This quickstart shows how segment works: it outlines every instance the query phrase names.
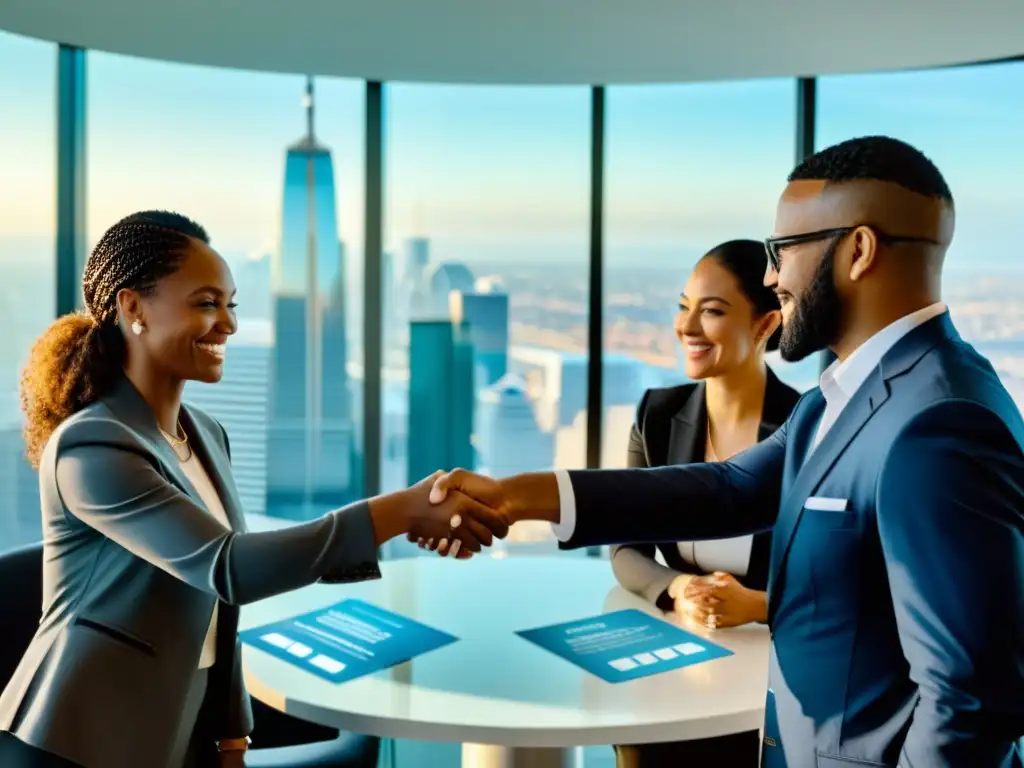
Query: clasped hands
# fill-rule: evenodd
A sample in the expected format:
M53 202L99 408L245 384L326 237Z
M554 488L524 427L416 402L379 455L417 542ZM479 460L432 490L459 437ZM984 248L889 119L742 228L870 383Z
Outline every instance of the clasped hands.
M716 572L705 576L682 574L675 578L667 589L669 596L673 600L675 613L711 629L733 627L748 623L767 620L767 605L765 593L744 587L731 573Z
M498 481L465 470L457 469L450 472L437 472L409 490L421 498L425 490L428 507L416 505L423 513L412 518L406 537L424 549L436 552L441 555L465 559L493 544L493 539L504 539L514 520L508 503Z

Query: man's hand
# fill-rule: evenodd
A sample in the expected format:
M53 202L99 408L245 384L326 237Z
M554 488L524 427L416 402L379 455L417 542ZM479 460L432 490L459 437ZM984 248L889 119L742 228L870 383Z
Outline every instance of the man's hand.
M765 593L747 588L740 584L731 573L717 572L708 576L690 578L676 601L677 611L712 629L730 627L767 619L767 605Z
M505 491L500 481L462 469L455 469L449 472L433 476L432 486L429 498L432 504L444 503L450 492L456 491L468 496L484 504L498 512L507 520L511 520L511 513Z
M229 751L219 752L219 768L245 768L245 760L246 750Z
M438 477L434 481L430 499L433 504L443 503L450 493L457 491L476 500L499 514L509 525L528 520L556 523L560 521L560 500L558 483L553 472L526 473L497 480L462 469L455 469Z
M499 482L464 470L454 470L448 473L437 473L423 482L430 482L429 503L445 510L453 504L457 507L468 507L473 518L490 531L469 531L478 538L490 535L505 538L512 521ZM450 529L436 536L424 534L417 530L410 530L407 537L410 541L418 543L421 548L437 552L442 556L470 557L475 550L470 542L465 542L462 529ZM485 543L488 547L492 542L488 539ZM460 512L454 512L464 518Z
M500 480L496 480L461 469L456 469L434 478L429 498L432 504L443 505L455 500L469 498L493 513L506 532L509 525L525 520L534 520L558 522L560 517L559 496L557 481L553 473L528 473ZM436 537L420 535L410 532L409 540L419 543L421 547L444 554L451 551L452 541L461 538L449 536ZM497 536L497 529L491 528Z

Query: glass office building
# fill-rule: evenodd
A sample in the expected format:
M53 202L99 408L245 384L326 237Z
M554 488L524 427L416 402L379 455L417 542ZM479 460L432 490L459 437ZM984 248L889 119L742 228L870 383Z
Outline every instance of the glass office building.
M273 516L308 520L358 497L358 487L347 363L346 308L344 250L338 239L335 181L331 151L317 140L314 130L314 96L311 78L306 93L307 133L287 150L285 160L280 248L273 261L272 280L274 339L269 377L269 411L267 432L267 486L266 509Z
M407 443L407 484L412 485L441 468L463 467L472 470L476 465L472 443L473 431L473 348L467 325L444 320L421 320L411 322L409 356L409 399Z
M451 315L464 321L469 327L469 332L475 353L475 381L478 388L490 387L508 373L509 333L509 298L506 292L496 290L485 292L470 292L452 291L449 300Z

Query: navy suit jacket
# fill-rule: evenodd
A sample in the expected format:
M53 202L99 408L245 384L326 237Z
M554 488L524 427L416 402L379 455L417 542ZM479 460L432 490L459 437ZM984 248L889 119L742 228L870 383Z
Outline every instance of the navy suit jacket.
M1024 422L990 364L959 338L947 313L912 330L887 353L816 448L811 447L826 403L818 389L805 394L786 423L773 436L726 463L570 473L576 504L576 527L567 547L628 542L730 537L774 527L768 591L772 644L763 765L816 768L858 765L910 768L1015 768L1023 763L1016 741L1024 734Z

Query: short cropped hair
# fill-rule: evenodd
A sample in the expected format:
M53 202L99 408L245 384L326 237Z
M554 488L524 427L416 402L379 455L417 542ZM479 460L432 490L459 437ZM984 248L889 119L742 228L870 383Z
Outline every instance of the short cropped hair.
M907 143L887 136L867 136L847 140L816 152L798 165L789 176L789 181L811 180L838 183L862 180L871 180L893 183L923 196L940 199L952 204L953 198L949 187L935 164L919 150Z

